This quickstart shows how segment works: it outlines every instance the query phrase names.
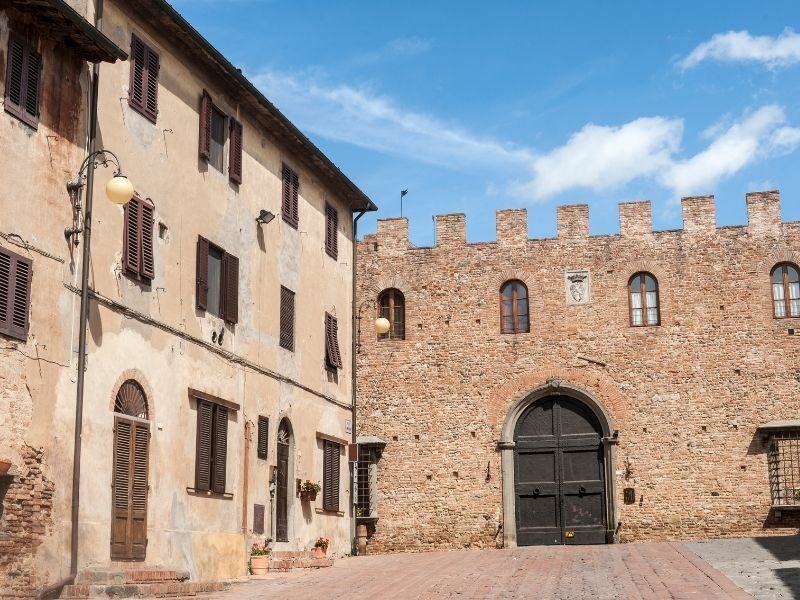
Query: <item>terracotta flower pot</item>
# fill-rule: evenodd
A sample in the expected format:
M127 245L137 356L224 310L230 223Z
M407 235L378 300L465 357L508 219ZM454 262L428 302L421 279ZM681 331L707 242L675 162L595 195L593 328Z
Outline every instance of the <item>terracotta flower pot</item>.
M270 555L255 555L251 556L250 563L252 574L257 575L262 575L267 574L269 566L270 559Z
M313 557L317 559L322 559L326 557L326 550L320 547L314 547L312 553L313 551Z
M6 460L0 459L0 476L4 476L9 470L12 464L10 461Z
M300 494L300 499L303 500L312 501L312 502L316 500L317 492L311 491L301 491Z

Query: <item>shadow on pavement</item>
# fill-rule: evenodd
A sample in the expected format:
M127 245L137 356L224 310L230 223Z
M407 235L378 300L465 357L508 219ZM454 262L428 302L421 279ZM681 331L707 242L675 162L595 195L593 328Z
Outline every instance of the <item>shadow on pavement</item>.
M760 546L766 550L776 559L781 561L796 560L800 560L800 535L793 535L791 536L765 537L758 537L754 539Z
M772 569L778 579L780 579L792 595L791 597L796 599L800 598L800 568L794 567L790 568L784 568Z

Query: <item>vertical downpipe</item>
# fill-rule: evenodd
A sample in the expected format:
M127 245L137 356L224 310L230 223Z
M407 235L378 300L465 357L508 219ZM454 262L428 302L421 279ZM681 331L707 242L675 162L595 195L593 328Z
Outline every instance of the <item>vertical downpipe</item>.
M356 443L357 439L356 418L356 402L357 398L356 389L356 366L357 335L358 323L356 286L357 278L357 222L367 211L360 211L353 221L352 252L352 323L351 346L351 397L352 416L351 439L352 443ZM356 476L357 463L348 462L350 469L350 516L351 552L353 556L357 555L355 507L357 499Z

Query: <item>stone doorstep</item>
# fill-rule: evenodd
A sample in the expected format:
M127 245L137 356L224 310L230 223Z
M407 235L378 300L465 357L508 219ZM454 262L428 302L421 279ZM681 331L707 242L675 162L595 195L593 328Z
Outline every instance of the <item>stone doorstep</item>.
M229 584L225 582L173 582L146 583L113 585L95 584L79 584L66 586L62 592L60 599L109 598L168 598L192 596L199 594L218 592L228 589Z
M330 558L319 559L311 557L300 557L292 559L277 559L273 558L270 562L268 572L286 572L295 569L322 568L333 566L334 560Z

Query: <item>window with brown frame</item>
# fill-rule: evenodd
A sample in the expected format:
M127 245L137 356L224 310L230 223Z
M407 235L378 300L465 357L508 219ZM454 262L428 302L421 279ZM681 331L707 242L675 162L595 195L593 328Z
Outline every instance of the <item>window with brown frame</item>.
M280 301L280 326L279 345L287 350L294 351L294 331L295 309L295 293L285 287L281 286Z
M131 39L129 101L131 107L154 123L157 119L158 109L158 80L160 68L160 57L157 51L133 34Z
M36 129L38 125L41 90L42 59L40 54L36 52L28 42L13 32L9 36L4 105L5 111L21 120L26 124Z
M502 285L500 291L501 319L501 332L505 334L511 334L526 333L530 331L528 293L526 285L521 280L509 280Z
M779 318L800 317L800 271L797 266L791 263L780 263L774 267L771 273L773 305L774 318Z
M342 363L338 340L338 326L336 317L335 317L326 312L325 317L325 363L327 368L334 369L342 368Z
M211 110L210 143L210 152L208 164L220 172L224 172L224 159L225 133L225 115L213 105Z
M123 266L126 273L138 279L143 279L149 281L154 278L154 246L153 241L154 207L150 199L144 200L135 195L124 207L123 256Z
M259 416L258 419L257 444L257 457L263 459L267 459L268 455L268 437L269 419L264 416Z
M297 229L299 224L299 203L298 199L299 189L299 178L296 172L284 164L282 168L282 219L292 227Z
M238 323L238 307L239 263L238 258L226 252L199 235L197 247L196 276L196 296L197 308L211 313L233 324Z
M210 491L221 494L225 493L226 479L226 456L227 448L228 408L224 406L203 400L197 399L197 429L195 489L199 491Z
M401 340L405 339L405 307L404 296L399 290L392 288L383 291L378 297L379 317L385 318L389 321L390 325L389 331L384 334L379 334L379 339L392 339Z
M340 461L341 445L329 440L323 440L323 510L338 512L339 508Z
M327 202L325 204L326 227L325 232L325 247L326 253L334 259L337 259L338 253L338 212L334 206Z
M636 327L660 325L660 315L658 281L651 273L640 272L633 275L629 281L629 293L630 325Z
M29 328L30 296L31 292L32 260L0 247L0 333L19 340L26 340Z
M229 165L229 179L236 184L242 184L242 159L243 137L243 131L242 124L234 118L230 118Z

